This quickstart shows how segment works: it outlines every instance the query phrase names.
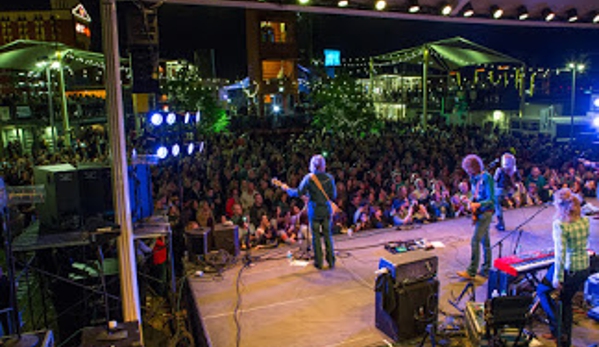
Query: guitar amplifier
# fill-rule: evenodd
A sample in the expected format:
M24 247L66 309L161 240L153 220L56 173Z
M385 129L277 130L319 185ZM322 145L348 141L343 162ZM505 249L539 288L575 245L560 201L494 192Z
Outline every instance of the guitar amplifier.
M186 243L188 255L188 261L193 262L197 261L197 257L200 255L206 255L212 249L211 242L212 241L210 229L206 228L197 228L199 229L187 230L185 231Z
M426 251L422 250L408 252L392 255L381 258L379 262L379 269L386 268L390 272L396 283L401 284L406 284L419 282L428 280L436 277L438 269L438 257L433 255Z

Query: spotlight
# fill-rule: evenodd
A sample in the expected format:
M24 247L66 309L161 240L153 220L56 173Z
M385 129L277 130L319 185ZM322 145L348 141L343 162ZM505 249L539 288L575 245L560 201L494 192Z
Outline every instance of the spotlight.
M593 101L593 106L598 109L599 109L599 94L597 97L596 95Z
M195 143L189 143L187 147L187 151L188 155L192 155L194 150L195 145L193 144Z
M273 111L274 113L278 113L282 110L281 109L279 105L274 105L273 107Z
M555 13L549 8L545 8L542 12L542 17L543 17L545 21L552 21L555 17Z
M349 5L349 1L347 0L341 0L339 1L338 2L338 7L347 7Z
M301 5L305 5L309 4L310 0L298 0Z
M191 113L187 112L186 111L184 120L185 124L188 124L190 121L190 114Z
M157 150L156 155L157 155L159 159L163 159L167 157L168 153L168 149L164 146L160 146Z
M195 121L196 123L200 123L201 117L201 112L199 111L196 112Z
M176 157L177 156L179 155L180 151L180 146L177 144L173 145L173 146L171 150L172 155Z
M163 118L162 114L158 113L154 113L151 117L150 119L151 123L155 126L160 126L163 122Z
M176 121L176 117L175 113L171 112L167 115L166 121L168 125L173 125Z
M449 16L450 15L453 8L452 8L451 4L446 4L442 7L441 11L442 15L447 16Z
M471 17L474 15L474 11L472 5L469 3L468 3L464 6L463 11L463 16L466 17Z
M495 5L494 4L491 8L491 14L494 19L499 19L501 18L503 14L503 10L497 6Z
M599 128L599 117L595 117L592 122L594 127L597 128Z
M565 12L567 13L567 17L569 22L575 22L579 19L578 18L577 10L573 8Z
M521 20L525 20L529 18L529 14L527 8L524 6L520 6L517 11L518 11L518 19Z
M595 23L599 23L599 12L595 12L592 17L592 22Z
M386 4L387 5L385 0L377 0L375 4L376 11L377 10L381 11L384 10L386 8Z
M411 13L416 13L420 11L420 7L418 3L418 0L410 0L409 3L408 11Z

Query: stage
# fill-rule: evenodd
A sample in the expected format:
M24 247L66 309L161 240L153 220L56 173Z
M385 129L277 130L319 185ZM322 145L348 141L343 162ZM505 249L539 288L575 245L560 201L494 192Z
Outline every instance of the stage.
M439 310L451 315L460 313L447 302L453 293L457 296L465 284L454 274L459 270L464 270L469 260L472 225L470 218L460 218L415 227L411 230L381 229L349 235L335 236L337 259L336 269L319 271L310 264L303 267L289 262L285 255L296 247L281 246L277 248L252 252L252 256L260 256L251 266L243 269L238 281L238 275L242 267L241 262L224 272L221 278L209 276L199 277L191 275L189 279L190 288L208 345L214 347L236 346L237 330L234 313L238 304L237 287L241 293L237 317L240 324L240 346L274 346L342 346L346 347L389 346L394 342L375 327L374 281L379 259L390 254L383 247L384 242L420 238L442 242L446 247L427 251L439 257L438 279L440 283ZM520 247L522 252L552 248L551 224L555 210L551 207L542 211L522 228ZM599 341L599 325L582 314L576 314L573 332L573 346L585 347ZM501 232L491 229L492 244L509 234L514 228L537 212L541 207L505 211L508 232ZM591 248L599 249L599 221L591 220ZM487 283L482 278L477 280L476 297L480 303L487 298ZM508 237L503 246L503 256L513 252L518 232ZM539 335L549 331L546 325L536 322L533 331ZM454 346L466 345L466 338L455 338ZM556 345L545 340L540 340L547 346ZM401 345L410 346L416 344L412 341ZM438 319L443 320L445 316L440 314ZM466 299L459 306L465 307ZM499 251L495 248L494 259Z

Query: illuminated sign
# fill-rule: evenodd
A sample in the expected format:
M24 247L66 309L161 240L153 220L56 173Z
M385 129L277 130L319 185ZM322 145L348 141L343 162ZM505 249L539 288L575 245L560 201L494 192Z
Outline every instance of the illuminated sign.
M72 9L72 14L76 17L82 20L87 22L91 22L91 18L88 13L86 9L84 8L82 4L78 4L77 6Z
M325 65L326 66L340 66L341 64L340 55L340 51L338 50L325 49L324 51L325 61L324 59Z
M84 35L88 37L91 37L91 32L89 28L85 25L80 23L76 23L75 25L75 29L77 33Z

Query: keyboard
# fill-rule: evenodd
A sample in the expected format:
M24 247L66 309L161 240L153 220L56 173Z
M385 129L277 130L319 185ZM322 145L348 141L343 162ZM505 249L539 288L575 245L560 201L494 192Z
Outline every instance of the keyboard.
M494 266L499 270L512 276L516 276L550 267L554 261L554 251L537 251L531 253L515 255L499 258L494 261Z

